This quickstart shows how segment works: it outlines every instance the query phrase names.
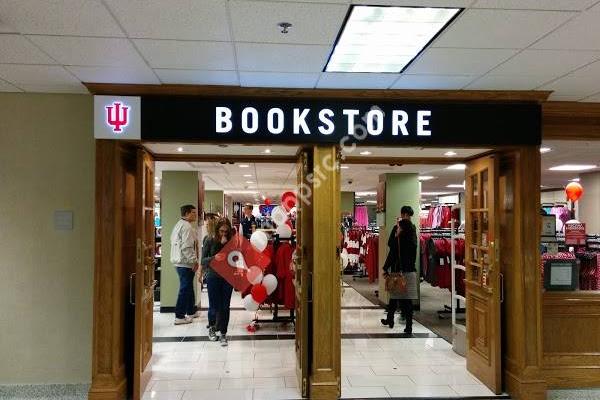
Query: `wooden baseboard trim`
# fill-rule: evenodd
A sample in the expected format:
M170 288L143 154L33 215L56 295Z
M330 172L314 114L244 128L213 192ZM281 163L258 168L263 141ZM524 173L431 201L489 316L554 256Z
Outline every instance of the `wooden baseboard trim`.
M113 386L100 385L96 385L92 384L88 394L88 400L123 400L127 398L127 382L126 378L124 378Z
M340 388L338 382L326 382L322 383L310 382L310 399L321 400L337 400L340 396Z
M524 380L513 374L509 371L505 371L504 377L505 385L505 391L515 400L546 400L547 386L545 380Z
M600 367L580 366L581 367L573 366L553 368L545 368L542 370L547 382L548 388L557 389L581 388L588 387L598 387L600 383Z

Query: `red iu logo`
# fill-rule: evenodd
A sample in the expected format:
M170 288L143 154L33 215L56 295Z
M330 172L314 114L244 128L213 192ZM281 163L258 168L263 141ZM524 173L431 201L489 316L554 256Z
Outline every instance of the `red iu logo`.
M114 133L122 133L122 127L126 127L128 124L128 112L129 108L119 102L115 102L110 106L105 106L107 112L106 119L107 124L113 128Z

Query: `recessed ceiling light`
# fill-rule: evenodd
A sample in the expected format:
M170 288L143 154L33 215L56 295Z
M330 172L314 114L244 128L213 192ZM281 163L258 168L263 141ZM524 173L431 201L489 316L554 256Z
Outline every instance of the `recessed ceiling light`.
M182 147L178 147L177 150L179 152L183 152L184 150L184 148Z
M546 188L548 187L544 185L540 185L540 187L541 189Z
M251 174L244 174L243 177L247 177L246 178L254 176Z
M249 165L247 164L240 164L239 167L242 168L249 168Z
M345 165L340 166L341 169L349 169L349 166Z
M448 157L452 157L457 155L457 153L453 151L449 151L443 154Z
M375 200L367 200L366 203L371 204L377 204L377 201Z
M436 178L433 176L419 176L418 179L420 181L428 181Z
M450 184L445 187L450 188L460 188L464 189L466 187L462 184Z
M574 178L568 181L572 182L580 182L580 178Z
M552 149L548 147L541 147L540 149L540 153L543 154L547 153L551 151L552 151Z
M597 168L597 166L595 165L584 165L568 164L564 164L566 165L561 165L553 167L552 167L548 170L555 171L582 171L589 170Z
M450 192L421 192L421 195L426 196L435 196L451 194Z
M464 164L456 164L449 166L445 169L452 170L464 170L466 169L466 165Z
M359 153L361 154L359 155L366 155L364 156L368 155L370 155L373 153L369 151L363 151Z
M377 192L371 191L367 191L363 192L356 192L355 194L358 196L373 196L377 194Z
M362 196L355 196L356 199L358 199L362 198Z
M246 181L247 184L252 184L255 182L253 181Z
M264 150L264 153L267 154L271 154L272 151L270 151L272 150L268 148Z
M398 73L405 69L412 61L447 25L462 9L456 8L404 7L353 6L342 32L325 69L326 72L349 72Z

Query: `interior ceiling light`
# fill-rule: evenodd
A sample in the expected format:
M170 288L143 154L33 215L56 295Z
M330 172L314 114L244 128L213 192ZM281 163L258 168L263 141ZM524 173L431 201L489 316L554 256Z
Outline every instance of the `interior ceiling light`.
M343 28L325 69L326 72L351 72L398 73L403 71L463 9L459 8L399 7L374 6L353 6Z
M552 151L552 149L548 147L541 147L540 149L540 153L543 154L547 153L551 151Z
M421 195L426 196L437 196L450 194L452 193L446 192L421 192Z
M448 157L453 157L457 155L457 153L453 151L449 151L443 154Z
M247 178L249 177L252 177L252 174L245 174L242 176Z
M364 151L360 152L360 155L364 155L367 156L372 154L372 152L368 151Z
M450 184L445 187L450 188L460 188L464 189L466 187L462 184Z
M597 168L597 166L595 165L582 165L568 164L564 164L566 165L561 165L553 167L552 167L548 170L555 171L582 171L589 170Z
M464 164L456 164L449 166L445 169L452 170L464 170L466 169L466 165Z
M568 181L572 182L580 182L580 178L574 178Z
M255 182L251 181L246 181L247 184L252 184Z
M433 176L419 176L418 179L420 181L428 181L436 178Z
M183 152L184 151L183 147L178 147L177 150L179 152Z
M240 164L239 167L242 168L249 168L249 165L247 164Z
M267 154L271 154L272 151L270 151L272 150L268 148L264 150L264 153Z
M250 190L226 191L228 190L224 191L224 194L258 194L258 192L256 191Z
M377 201L375 200L367 200L366 203L371 204L377 204Z
M366 191L364 192L356 192L355 195L358 196L374 196L378 193L376 192Z
M341 169L349 169L349 166L345 165L340 166Z
M285 34L289 33L289 29L294 25L288 22L279 22L277 26L281 29L281 33L284 34Z

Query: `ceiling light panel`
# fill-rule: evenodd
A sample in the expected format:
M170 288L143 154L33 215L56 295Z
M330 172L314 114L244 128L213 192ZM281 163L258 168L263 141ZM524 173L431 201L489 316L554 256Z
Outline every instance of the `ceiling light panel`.
M564 164L566 165L561 165L549 168L550 171L580 171L591 170L597 168L597 166L595 165L584 165Z
M397 73L403 71L406 67L447 25L463 9L457 8L399 7L353 6L332 54L325 69L326 72L352 72Z

